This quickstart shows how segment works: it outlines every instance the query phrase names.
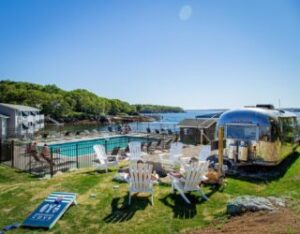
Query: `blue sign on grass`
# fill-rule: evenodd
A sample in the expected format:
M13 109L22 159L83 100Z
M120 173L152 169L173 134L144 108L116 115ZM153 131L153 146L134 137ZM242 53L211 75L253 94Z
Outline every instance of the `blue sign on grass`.
M65 211L66 207L67 209L69 205L68 203L58 203L58 204L51 202L43 202L28 218L24 221L23 226L39 227L46 228L51 228L52 226L60 217Z
M46 200L41 203L35 211L31 213L23 223L22 226L27 227L37 227L51 229L54 225L69 207L74 201L69 199L67 201L63 199L50 200L50 201L46 199Z

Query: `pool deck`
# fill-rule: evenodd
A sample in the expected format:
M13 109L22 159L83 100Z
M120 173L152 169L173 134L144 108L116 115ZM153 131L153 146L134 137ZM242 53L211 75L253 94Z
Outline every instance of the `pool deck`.
M54 173L61 171L68 171L73 169L77 169L91 167L91 169L94 165L94 161L96 157L94 153L86 155L82 155L79 157L68 157L54 152L53 156L55 164L54 169ZM21 146L14 146L18 148L17 152L23 152L16 155L15 154L14 163L15 168L22 170L31 172L33 174L40 175L45 175L50 173L50 167L49 163L45 162L41 163L34 160L34 158L29 155L25 153L25 145ZM197 157L199 153L200 146L186 145L183 149L183 153L182 157L188 158L193 157ZM155 150L152 154L148 154L144 157L145 161L160 163L160 156L163 154L168 154L168 150ZM125 161L129 160L125 157ZM8 164L12 163L9 160Z
M123 135L125 134L111 134L107 133L109 134L93 135L79 136L61 137L62 138L58 137L57 139L52 139L44 140L40 142L37 142L38 147L39 146L43 146L45 144L51 145L55 144L74 143L84 141L94 140L101 139L108 139L114 137L125 137L123 136L132 137L150 137L152 136L145 133L134 133Z

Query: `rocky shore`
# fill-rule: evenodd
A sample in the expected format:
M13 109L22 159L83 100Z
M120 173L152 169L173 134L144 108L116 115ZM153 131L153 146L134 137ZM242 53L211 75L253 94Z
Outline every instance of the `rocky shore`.
M62 124L66 123L79 124L98 124L121 123L142 122L152 122L158 120L153 117L154 116L135 115L129 116L131 115L128 115L124 116L102 116L98 118L92 116L88 118L84 118L78 117L77 118L71 117L67 117L56 119L56 121ZM46 117L45 120L47 124L55 124L52 118Z

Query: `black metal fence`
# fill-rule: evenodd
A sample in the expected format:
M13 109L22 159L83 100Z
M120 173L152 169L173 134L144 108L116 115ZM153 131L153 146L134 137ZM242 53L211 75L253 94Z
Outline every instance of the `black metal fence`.
M128 136L118 137L112 137L93 139L75 139L75 140L63 143L46 145L40 144L33 150L32 147L32 142L25 142L7 141L0 143L0 163L13 168L28 172L34 175L41 176L50 175L51 177L56 173L94 166L97 159L93 147L94 145L99 144L104 145L107 154L113 154L118 155L120 159L125 158L128 151L128 144L132 141L141 141L143 150L148 151L152 143L157 142L160 138L153 138L149 135L141 137ZM167 138L163 137L165 142L172 137Z
M53 126L55 125L48 126L43 130L34 135L36 135L46 138L53 136L57 136L61 137L66 136L79 136L89 134L98 134L102 135L108 133L117 134L121 134L126 132L125 129L129 126L130 130L126 133L137 133L158 134L164 134L162 133L170 134L174 134L179 133L179 129L177 125L172 123L150 122L135 122L127 124L115 124L117 123L106 125L97 125L93 124L87 125L73 125L67 124L63 126Z

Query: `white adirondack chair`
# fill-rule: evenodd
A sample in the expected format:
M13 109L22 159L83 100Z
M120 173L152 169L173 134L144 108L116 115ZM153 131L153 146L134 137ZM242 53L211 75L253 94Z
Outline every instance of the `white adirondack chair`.
M154 205L153 196L154 191L153 190L153 183L151 179L153 165L146 163L140 163L132 162L130 165L129 196L129 206L131 203L131 197L133 193L143 192L144 193L151 193L151 201L152 205Z
M98 169L105 169L106 172L108 172L108 167L110 166L114 166L118 165L118 155L107 155L105 149L103 145L94 145L93 148L96 154L96 161L94 161L94 166Z
M170 150L168 154L163 154L159 155L160 157L160 161L163 167L164 166L169 166L173 167L177 164L180 164L180 157L182 156L182 152L183 144L180 142L174 142L176 143L171 143Z
M142 159L142 156L148 155L146 153L142 152L141 146L141 142L136 141L134 142L129 142L129 154L126 154L129 156L129 160L132 161L137 161Z
M195 162L189 165L186 165L185 170L185 176L182 178L178 178L171 175L170 175L172 187L172 193L176 190L177 190L185 201L189 204L191 203L185 194L186 192L199 191L200 194L204 199L209 200L206 196L202 191L199 185L201 181L205 180L205 175L208 171L209 162L207 161L205 161L200 162Z
M198 159L200 160L198 161L207 161L207 159L211 154L211 146L209 145L202 145L200 149L199 155Z

